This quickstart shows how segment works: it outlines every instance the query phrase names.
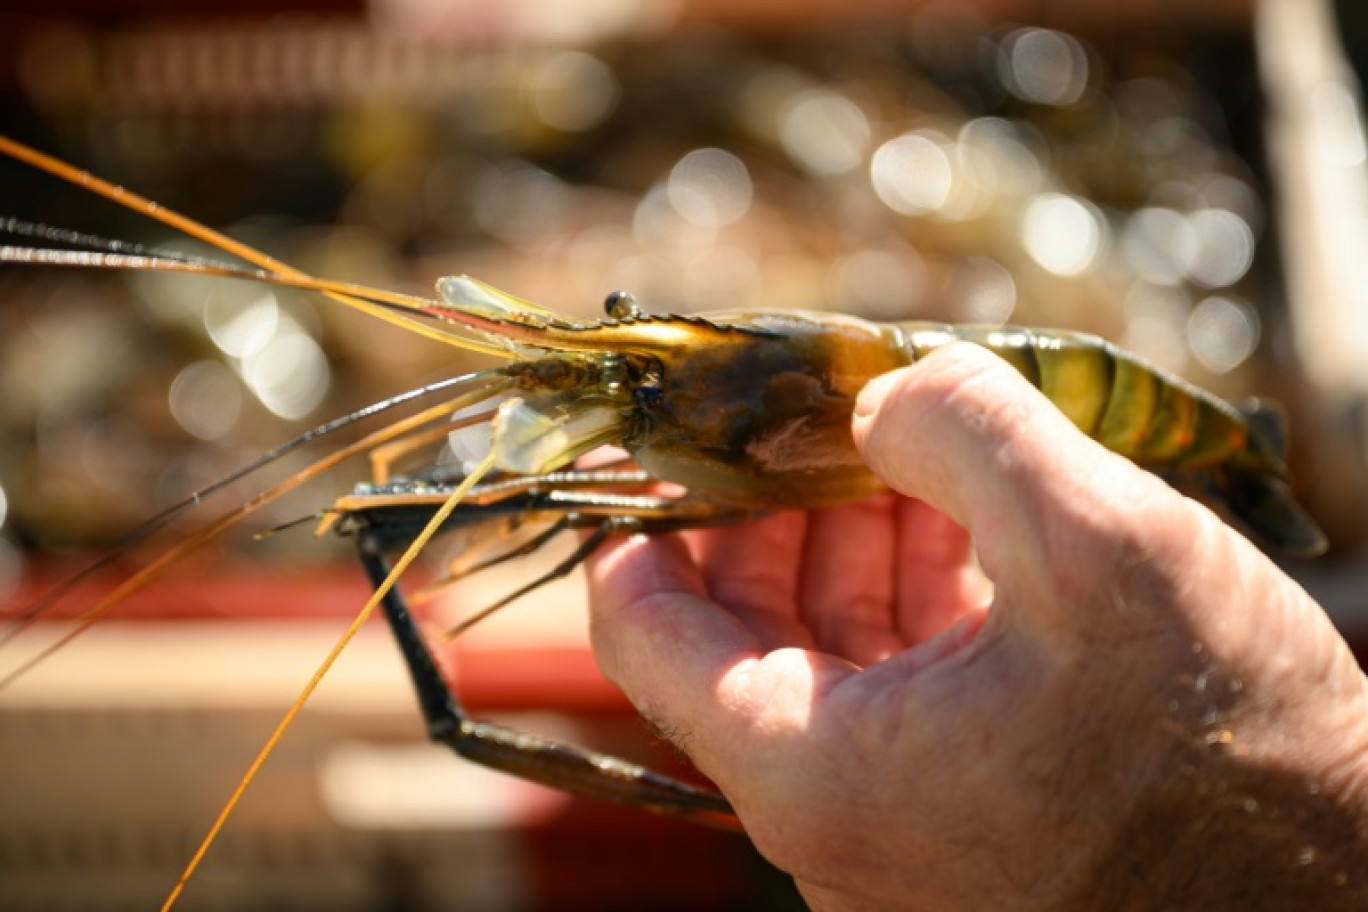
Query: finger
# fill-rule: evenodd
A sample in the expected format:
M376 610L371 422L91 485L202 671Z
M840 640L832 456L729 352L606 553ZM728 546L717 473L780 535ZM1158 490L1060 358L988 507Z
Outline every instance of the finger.
M799 598L802 618L817 647L865 667L903 649L906 645L895 626L893 606L894 581L895 495L882 495L858 502L815 511L809 517Z
M677 719L677 706L687 706L707 685L718 670L759 651L759 640L740 620L709 600L706 585L681 535L663 535L610 541L586 561L590 601L590 635L597 662L606 676L620 686L644 715Z
M967 531L952 519L919 500L898 498L896 518L896 560L898 565L896 600L897 624L903 639L910 645L920 643L950 626L985 603L991 591L972 558L973 542Z
M736 616L711 602L684 543L677 535L615 541L589 561L591 637L599 666L624 692L643 715L659 721L675 742L724 790L754 761L756 739L782 719L799 728L820 694L853 669L835 659L791 649L765 654L756 635Z
M1177 497L1162 483L1083 435L1051 403L1005 362L978 346L960 343L936 350L916 365L878 378L861 391L853 426L856 441L870 466L895 489L924 501L953 518L972 534L988 576L998 583L1039 583L1049 574L1062 571L1086 582L1113 571L1122 544L1143 552L1157 512L1170 512Z
M812 639L798 618L797 589L807 520L806 513L788 510L753 522L711 530L691 537L690 541L710 598L737 616L757 635L763 648L772 649L788 646L811 647Z

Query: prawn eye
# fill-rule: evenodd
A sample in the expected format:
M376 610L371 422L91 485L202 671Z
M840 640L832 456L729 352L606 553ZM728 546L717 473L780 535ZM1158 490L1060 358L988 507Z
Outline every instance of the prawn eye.
M610 293L605 299L604 306L606 314L612 319L641 319L644 314L635 298L630 292L618 290Z

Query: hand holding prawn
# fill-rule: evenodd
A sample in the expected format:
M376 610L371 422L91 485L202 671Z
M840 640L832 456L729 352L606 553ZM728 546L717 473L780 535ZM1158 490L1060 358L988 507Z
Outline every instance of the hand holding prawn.
M1316 554L1325 540L1289 495L1279 436L1263 410L1243 412L1092 337L1065 332L916 323L880 324L838 315L759 311L683 316L647 314L623 293L609 296L607 320L577 321L462 277L441 280L436 301L312 278L151 204L4 139L0 150L142 210L258 265L260 272L177 257L130 255L115 250L0 248L0 261L212 274L315 289L338 301L458 347L506 356L510 363L461 379L449 400L386 428L315 464L238 510L172 555L204 542L266 500L347 455L370 452L376 481L339 500L329 516L355 538L415 678L432 735L480 762L583 794L627 801L708 821L729 816L723 798L617 760L469 720L446 689L393 581L385 554L405 547L404 564L429 534L472 524L502 532L528 519L548 524L546 537L574 527L595 530L560 573L616 532L662 532L742 521L772 510L844 504L884 489L884 482L866 467L849 431L857 394L870 380L957 341L972 341L997 353L1046 394L1070 421L1116 452L1205 489L1255 534L1291 554ZM388 480L391 460L445 436L448 416L483 406L463 424L488 424L493 477L482 485L437 466L399 483ZM576 458L607 443L627 448L636 464L607 474L564 471ZM653 481L682 486L683 494L664 496L647 490Z
M751 526L615 543L590 561L593 636L598 662L649 719L720 786L763 855L794 877L812 908L1013 909L1299 908L1358 909L1368 900L1363 782L1368 779L1368 719L1363 674L1323 612L1287 577L1207 511L1082 437L998 359L959 345L870 384L860 396L854 432L862 453L900 496L775 517ZM995 592L987 612L970 555L970 535Z

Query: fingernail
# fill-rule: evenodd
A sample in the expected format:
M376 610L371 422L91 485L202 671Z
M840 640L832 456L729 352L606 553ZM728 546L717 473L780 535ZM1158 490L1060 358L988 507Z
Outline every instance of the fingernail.
M875 378L865 385L858 395L853 413L856 418L866 418L873 414L885 398L892 387L897 381L896 373L886 373Z

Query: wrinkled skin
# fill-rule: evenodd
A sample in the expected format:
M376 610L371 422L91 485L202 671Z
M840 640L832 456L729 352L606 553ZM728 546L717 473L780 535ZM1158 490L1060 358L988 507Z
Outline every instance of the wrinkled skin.
M814 909L1368 909L1368 689L1349 651L1317 605L1263 555L1206 510L1085 437L1004 363L975 346L954 345L869 384L859 398L853 433L864 458L898 494L818 511L779 514L748 526L616 542L591 563L593 645L604 672L725 792L760 851L791 876Z

